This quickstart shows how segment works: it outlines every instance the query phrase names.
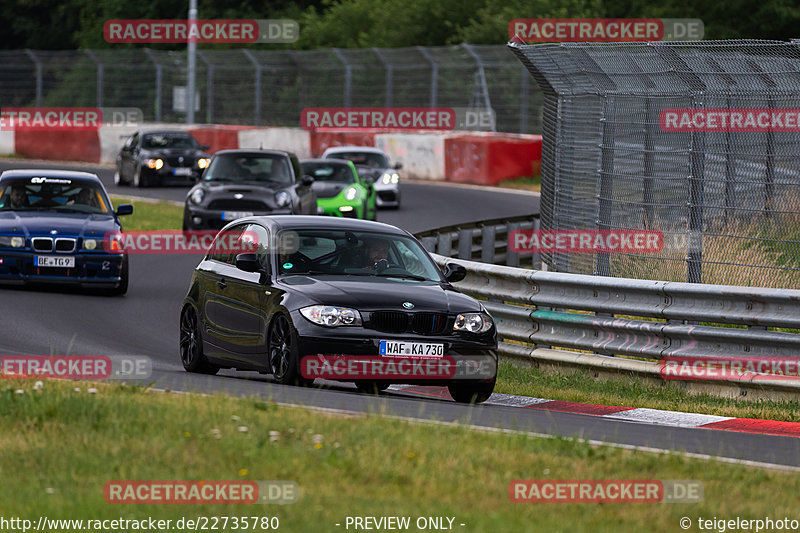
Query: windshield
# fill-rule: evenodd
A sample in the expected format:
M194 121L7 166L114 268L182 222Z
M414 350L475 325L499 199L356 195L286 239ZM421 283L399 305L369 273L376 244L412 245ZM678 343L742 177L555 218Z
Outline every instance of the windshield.
M382 169L388 168L390 167L388 159L385 155L379 153L367 152L360 152L354 151L352 152L339 152L328 154L326 158L344 159L351 161L356 165Z
M280 155L260 154L245 155L239 154L218 154L213 158L209 167L203 176L203 181L249 181L268 182L279 185L287 185L293 183L293 179L289 165L289 160L285 157Z
M314 177L315 182L333 182L350 184L355 182L352 170L349 165L340 163L309 162L301 164L304 174Z
M112 209L107 197L99 184L88 180L52 177L33 177L4 180L0 190L0 211L18 211L51 210L101 214L110 214Z
M155 150L162 149L196 149L197 143L191 135L183 133L155 133L153 134L144 134L142 144L143 148Z
M405 236L381 233L318 229L286 230L279 234L276 255L278 271L282 275L326 275L324 274L382 277L421 281L442 281L439 271L424 249L413 239Z

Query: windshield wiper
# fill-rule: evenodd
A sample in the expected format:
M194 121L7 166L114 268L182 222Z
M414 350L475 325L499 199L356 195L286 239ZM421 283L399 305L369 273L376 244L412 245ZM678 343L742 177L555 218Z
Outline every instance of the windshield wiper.
M235 181L231 178L223 177L210 177L212 178L207 178L202 181L215 181L228 182Z

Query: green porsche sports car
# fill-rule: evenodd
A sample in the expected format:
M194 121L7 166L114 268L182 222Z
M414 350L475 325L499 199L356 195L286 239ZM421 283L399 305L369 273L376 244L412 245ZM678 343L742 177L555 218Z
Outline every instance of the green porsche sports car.
M304 175L312 176L314 180L312 187L317 196L318 207L322 214L342 217L372 220L376 220L376 191L372 182L359 175L354 164L350 161L334 159L308 159L300 161Z

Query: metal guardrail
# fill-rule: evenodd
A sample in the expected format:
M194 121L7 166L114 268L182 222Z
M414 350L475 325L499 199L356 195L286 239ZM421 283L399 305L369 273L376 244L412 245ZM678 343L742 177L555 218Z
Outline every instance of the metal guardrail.
M778 331L774 328L800 329L800 290L758 288L644 280L548 272L473 261L477 257L516 262L497 240L518 224L534 223L513 219L498 219L462 228L447 227L418 235L441 267L453 261L467 267L467 277L454 285L467 294L486 300L484 304L495 319L501 341L498 352L505 357L554 363L552 347L589 351L598 356L585 356L579 366L601 370L616 369L622 371L630 369L632 361L608 356L629 356L658 360L668 356L703 357L800 357L800 333ZM800 382L787 385L783 380L782 388L800 389ZM458 236L457 247L453 246L454 234ZM487 239L477 243L469 237ZM581 354L571 354L576 361Z
M448 226L415 234L429 252L446 256L492 264L504 264L508 266L542 269L540 254L528 253L521 254L509 251L507 246L509 232L519 229L530 229L539 230L539 215L525 215L513 217L502 217L473 223Z

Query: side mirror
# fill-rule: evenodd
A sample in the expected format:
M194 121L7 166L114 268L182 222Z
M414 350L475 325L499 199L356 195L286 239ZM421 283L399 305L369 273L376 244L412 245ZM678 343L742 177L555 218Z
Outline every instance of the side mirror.
M129 204L123 204L118 206L116 212L114 213L118 216L130 215L133 214L133 205Z
M466 277L467 272L464 266L454 263L447 263L444 274L447 281L453 283L458 282L462 280Z
M394 165L394 169L398 170L403 168L403 167L402 163L399 162Z
M307 187L312 185L315 181L313 176L308 175L304 175L301 180L302 185Z
M252 273L261 271L262 269L260 263L256 254L250 253L241 253L236 256L235 263L236 268L243 271Z
M207 151L210 147L210 145L208 144L201 144L197 147L202 151Z

